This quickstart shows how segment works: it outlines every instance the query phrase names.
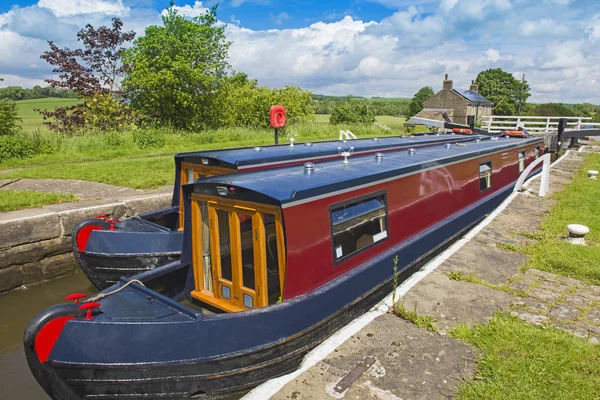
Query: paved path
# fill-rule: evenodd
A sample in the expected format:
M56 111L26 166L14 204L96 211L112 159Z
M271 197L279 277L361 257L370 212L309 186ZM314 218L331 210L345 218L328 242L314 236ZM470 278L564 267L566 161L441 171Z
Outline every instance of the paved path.
M152 193L168 193L172 191L172 186L167 186L160 188L146 191L142 190L116 186L101 183L76 180L48 179L11 179L9 180L0 180L0 190L29 190L52 193L71 194L82 200L114 200L119 198Z
M580 281L533 269L522 272L527 256L510 250L510 246L530 245L532 241L520 233L535 233L539 229L543 216L555 205L553 200L523 193L472 240L412 288L402 299L407 310L434 317L436 332L431 332L390 314L381 316L350 338L323 360L287 384L272 398L277 399L327 399L336 398L359 399L447 399L456 394L458 385L473 378L477 359L477 349L447 336L446 332L459 324L486 323L497 310L510 311L524 320L536 324L544 323L566 330L597 344L600 338L600 287L587 285ZM583 162L582 153L570 152L567 158L551 170L550 193L562 190ZM535 192L539 186L539 179L530 188ZM373 364L368 368L362 367L367 356L367 365Z

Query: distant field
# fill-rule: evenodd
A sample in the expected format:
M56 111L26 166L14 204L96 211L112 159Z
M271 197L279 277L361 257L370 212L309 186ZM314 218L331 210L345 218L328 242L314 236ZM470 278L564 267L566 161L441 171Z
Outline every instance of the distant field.
M404 122L407 120L403 117L399 117L391 116L382 115L384 116L376 116L376 122L384 125L394 130L404 130ZM330 116L329 114L315 114L315 121L318 123L328 124Z
M43 98L41 99L22 100L16 102L19 110L19 115L23 121L22 125L25 130L32 130L39 129L44 130L47 128L43 124L43 117L33 109L43 109L50 110L60 106L70 106L81 102L77 99L67 98Z

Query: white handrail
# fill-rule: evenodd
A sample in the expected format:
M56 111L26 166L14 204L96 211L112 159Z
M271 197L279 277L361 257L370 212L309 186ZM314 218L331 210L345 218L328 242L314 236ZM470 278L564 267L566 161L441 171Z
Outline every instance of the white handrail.
M350 131L348 130L340 130L340 134L339 139L340 141L345 140L357 139L357 136ZM343 138L344 136L345 138L345 139Z
M537 159L533 162L522 172L517 181L514 188L515 192L523 190L522 189L523 184L527 177L539 163L543 163L539 193L539 197L544 197L547 193L549 189L549 178L551 158L551 154L549 153Z

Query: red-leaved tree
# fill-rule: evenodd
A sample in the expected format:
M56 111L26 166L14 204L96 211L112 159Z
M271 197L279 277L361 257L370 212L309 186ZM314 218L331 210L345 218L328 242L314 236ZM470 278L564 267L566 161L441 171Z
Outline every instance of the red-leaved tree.
M76 92L84 101L80 104L68 107L57 107L54 111L44 110L35 110L43 115L45 124L51 129L66 133L91 125L103 129L112 129L123 124L131 116L128 107L121 99L120 81L129 68L122 63L122 56L125 49L122 44L132 41L135 36L135 32L122 32L123 22L118 18L112 18L112 27L103 26L97 29L89 24L77 34L78 41L83 42L83 48L72 50L68 48L59 48L53 41L49 41L50 50L43 53L40 57L54 66L53 71L59 74L57 79L45 80L54 88L59 87ZM106 105L101 109L110 115L97 116L98 108L91 103ZM103 121L96 125L94 121Z

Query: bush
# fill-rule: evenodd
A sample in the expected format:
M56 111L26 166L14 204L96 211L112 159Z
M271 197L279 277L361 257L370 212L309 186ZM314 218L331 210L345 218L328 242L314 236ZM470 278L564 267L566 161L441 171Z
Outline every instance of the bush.
M17 106L15 102L1 98L0 103L0 136L14 135L22 129L20 125L19 125L22 121L18 114Z
M0 136L0 161L8 159L21 159L31 157L34 153L34 149L30 140L26 136L20 135L15 135L13 136Z
M165 134L162 130L158 129L148 129L146 130L138 130L134 131L133 136L134 143L141 149L150 148L159 148L164 146L166 142Z
M330 124L335 125L342 124L355 124L372 125L375 121L375 116L368 106L365 102L352 101L338 104L333 110L330 119Z

